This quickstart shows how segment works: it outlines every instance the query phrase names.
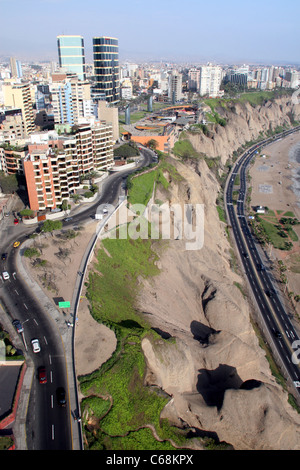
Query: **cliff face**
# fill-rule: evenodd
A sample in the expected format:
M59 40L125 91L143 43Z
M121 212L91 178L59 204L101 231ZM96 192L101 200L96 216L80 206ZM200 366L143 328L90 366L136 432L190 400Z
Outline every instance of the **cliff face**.
M167 392L172 398L162 415L180 427L184 424L213 435L237 449L300 449L300 417L287 402L288 397L273 377L250 321L250 306L238 287L243 281L231 268L230 245L226 235L224 223L220 222L215 203L220 186L202 158L195 164L184 164L174 159L169 159L183 178L180 184L172 180L169 174L164 174L170 181L169 190L157 190L155 198L173 203L204 204L204 245L200 250L186 251L186 240L170 240L167 247L160 255L160 275L145 282L139 298L139 308L163 338L174 337L175 341L158 340L154 345L146 338L142 344L148 367L147 385L157 385ZM246 141L256 139L260 131L267 130L271 121L274 126L283 125L291 108L285 100L281 100L264 108L254 109L249 105L235 105L232 116L223 114L229 120L226 128L218 128L213 139L202 136L190 136L193 146L210 157L221 156L223 162Z
M216 110L221 117L226 119L227 125L223 127L217 124L209 136L205 136L202 132L195 134L189 133L188 137L196 150L205 154L209 157L215 157L220 156L223 164L232 156L233 152L247 142L253 141L260 137L260 133L264 133L271 129L273 130L277 127L286 125L291 126L293 120L300 121L300 104L293 104L291 97L285 97L268 102L264 105L254 107L249 103L234 103L225 107L216 108Z

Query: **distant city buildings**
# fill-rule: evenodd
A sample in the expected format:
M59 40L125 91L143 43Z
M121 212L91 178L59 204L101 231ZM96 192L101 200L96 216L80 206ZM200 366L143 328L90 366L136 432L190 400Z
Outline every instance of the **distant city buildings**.
M58 63L54 61L35 64L22 62L13 57L0 64L0 170L7 174L24 174L31 208L37 211L47 211L60 206L64 200L69 199L82 187L82 180L95 171L101 174L114 166L113 148L116 143L129 140L146 146L150 138L156 141L158 150L170 152L180 132L189 128L201 114L197 106L205 98L222 97L225 91L236 90L240 93L250 90L271 90L275 88L297 89L300 84L300 70L293 67L272 65L268 66L245 65L181 64L158 62L138 64L127 61L119 65L119 47L117 38L102 36L92 38L91 49L93 60L86 64L83 36L57 35ZM131 122L134 112L144 110L146 106L148 115L139 126ZM155 114L156 104L166 104L166 110ZM121 113L124 122L119 126Z
M11 77L14 78L22 78L23 73L22 72L22 66L20 61L13 57L10 58Z

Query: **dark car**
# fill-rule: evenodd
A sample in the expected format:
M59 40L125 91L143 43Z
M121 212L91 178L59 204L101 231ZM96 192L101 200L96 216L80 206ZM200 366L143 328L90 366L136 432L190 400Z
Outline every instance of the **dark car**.
M257 266L257 269L260 271L264 271L265 270L265 266L264 265L259 263Z
M7 258L7 253L3 253L1 256L1 258L4 262Z
M24 330L21 323L18 319L14 319L12 323L18 333L21 334Z
M273 290L268 290L267 289L266 294L269 298L273 298L275 293Z
M247 260L249 257L248 253L245 253L244 251L243 255Z
M44 384L47 383L47 377L46 370L45 366L41 366L40 368L39 366L38 372L38 376L39 382L40 384Z
M278 338L282 338L282 334L277 330L274 330L274 335Z
M66 396L65 389L62 387L58 387L56 391L57 403L58 401L59 406L66 406Z

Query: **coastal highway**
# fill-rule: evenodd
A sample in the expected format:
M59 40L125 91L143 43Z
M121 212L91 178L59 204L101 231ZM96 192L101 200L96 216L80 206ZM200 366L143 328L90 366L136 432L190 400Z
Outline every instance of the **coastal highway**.
M236 163L232 170L228 180L225 192L225 203L228 217L240 256L248 281L264 322L270 334L271 342L270 346L275 349L280 358L287 377L289 378L296 393L300 399L300 374L299 365L292 360L292 355L294 351L293 346L294 340L299 340L298 336L282 303L273 278L271 274L263 263L255 240L249 228L245 211L245 201L247 189L247 168L251 160L257 155L258 151L269 144L274 142L300 130L299 126L294 129L278 135L274 138L267 139L255 145L245 152ZM238 198L236 205L233 202L233 194L234 182L237 175L240 177L240 184Z
M0 304L12 322L16 317L22 324L24 330L19 336L23 343L25 358L33 364L34 370L34 376L32 381L26 421L26 440L28 450L69 450L73 449L72 436L71 413L69 395L69 387L74 385L67 382L73 378L67 377L65 352L59 332L54 321L47 312L47 308L40 302L30 290L26 282L19 274L16 253L22 248L22 244L37 228L21 224L15 227L7 220L2 220L0 247L1 254L7 252L7 260L0 260L1 267L0 272L7 271L10 279L4 281L0 275ZM98 205L107 204L115 205L118 199L121 186L129 174L134 172L139 168L152 164L154 152L142 147L140 160L138 166L132 169L120 171L110 174L102 185L102 190L97 201L86 207L67 222L63 221L64 227L69 228L83 223L95 215ZM46 367L47 377L47 383L39 384L38 371L41 366ZM66 404L62 407L58 400L56 392L62 386L66 394ZM33 352L31 342L35 337L39 340L41 350L37 353ZM20 246L16 248L12 247L15 240L20 241Z

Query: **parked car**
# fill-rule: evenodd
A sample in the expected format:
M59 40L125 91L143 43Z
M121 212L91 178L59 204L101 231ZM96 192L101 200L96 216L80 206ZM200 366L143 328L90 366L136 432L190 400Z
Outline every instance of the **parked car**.
M7 273L6 271L2 273L3 280L9 280L10 277L8 271Z
M38 339L33 339L32 341L31 339L32 348L34 353L39 353L41 350L40 344Z
M21 323L18 319L14 319L12 323L18 333L21 334L24 330Z
M38 370L38 374L39 382L40 384L44 384L47 383L47 377L46 370L45 366L40 366Z
M66 222L67 222L73 219L73 217L68 217L63 220Z
M19 221L16 217L14 220L14 225L18 225L19 223Z
M57 401L60 407L61 406L66 406L66 395L65 391L63 387L59 387L56 391Z

